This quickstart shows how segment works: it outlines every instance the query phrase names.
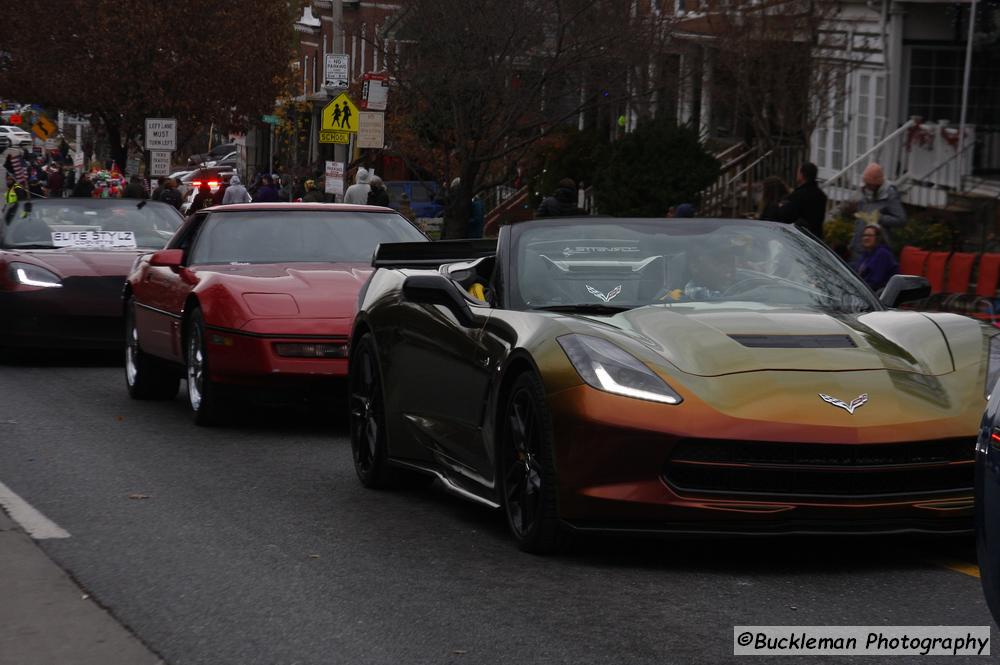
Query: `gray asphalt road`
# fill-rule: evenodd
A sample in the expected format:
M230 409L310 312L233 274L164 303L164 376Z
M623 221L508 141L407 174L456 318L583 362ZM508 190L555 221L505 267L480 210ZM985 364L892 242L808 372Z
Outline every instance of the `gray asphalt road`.
M501 516L439 490L375 492L361 488L354 477L345 427L339 415L247 407L245 426L208 430L192 426L181 398L171 403L141 403L128 400L119 368L104 362L0 365L0 480L73 535L70 539L42 541L42 548L100 602L170 664L445 663L715 663L732 659L733 625L985 625L991 622L976 578L941 565L975 561L970 540L878 539L654 542L612 539L587 540L565 556L540 558L519 553L508 539Z

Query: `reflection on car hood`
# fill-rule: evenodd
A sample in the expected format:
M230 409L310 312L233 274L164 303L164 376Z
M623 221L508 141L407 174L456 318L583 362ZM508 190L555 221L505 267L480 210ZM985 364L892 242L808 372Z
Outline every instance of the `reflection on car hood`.
M854 315L839 315L782 309L747 311L728 309L682 312L655 306L635 309L600 320L629 333L679 369L690 374L709 376L767 370L838 371L890 369L933 375L949 374L956 367L978 362L982 354L982 327L973 320L955 315L941 314L929 316L918 312L886 311ZM829 343L836 348L811 345Z
M152 250L134 250L130 249L118 250L45 249L41 250L4 250L3 255L10 261L22 261L42 266L63 278L74 277L109 277L120 276L123 281L138 255Z
M372 271L370 265L354 263L298 263L289 265L275 264L246 264L199 266L194 269L201 279L223 284L230 292L242 296L249 294L286 294L294 300L295 307L286 306L277 301L260 298L241 298L251 308L251 313L261 315L293 315L305 318L328 318L353 317L357 304L358 293ZM274 307L273 313L265 311L264 307Z

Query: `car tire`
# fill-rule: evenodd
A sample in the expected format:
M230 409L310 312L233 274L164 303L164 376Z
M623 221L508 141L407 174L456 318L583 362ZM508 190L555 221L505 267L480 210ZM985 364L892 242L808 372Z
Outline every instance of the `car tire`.
M374 489L382 489L393 486L395 478L394 469L389 467L384 398L381 382L381 375L372 334L365 332L351 348L349 375L349 423L352 453L356 473L363 486Z
M189 316L185 330L185 363L188 400L191 408L195 424L202 426L211 426L221 424L225 421L228 411L223 387L210 379L204 320L200 308L195 307Z
M125 376L128 393L131 398L139 400L169 400L175 398L178 393L180 378L176 370L160 360L142 351L139 342L134 299L128 298L125 309L125 331L126 335L125 356Z
M531 372L525 372L516 378L507 394L499 427L497 460L502 502L510 529L520 549L534 554L548 554L558 550L565 544L565 531L558 517L557 502L557 481L553 456L553 433L551 415L546 402L544 388L539 377Z

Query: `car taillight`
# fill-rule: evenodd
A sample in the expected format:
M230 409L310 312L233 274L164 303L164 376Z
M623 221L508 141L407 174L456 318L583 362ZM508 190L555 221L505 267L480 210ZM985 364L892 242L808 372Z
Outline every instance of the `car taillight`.
M201 181L194 181L191 183L193 187L197 188L201 186Z
M211 188L216 188L220 185L218 181L209 181L207 185Z

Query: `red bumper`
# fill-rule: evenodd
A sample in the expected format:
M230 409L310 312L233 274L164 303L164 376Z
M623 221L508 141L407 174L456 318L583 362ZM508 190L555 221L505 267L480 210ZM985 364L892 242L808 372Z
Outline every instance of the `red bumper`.
M273 336L258 334L248 334L210 328L206 333L210 377L214 381L231 385L266 388L319 387L332 383L340 383L346 378L348 371L348 358L312 358L286 357L278 354L276 344L322 344L347 346L347 337L310 338Z

